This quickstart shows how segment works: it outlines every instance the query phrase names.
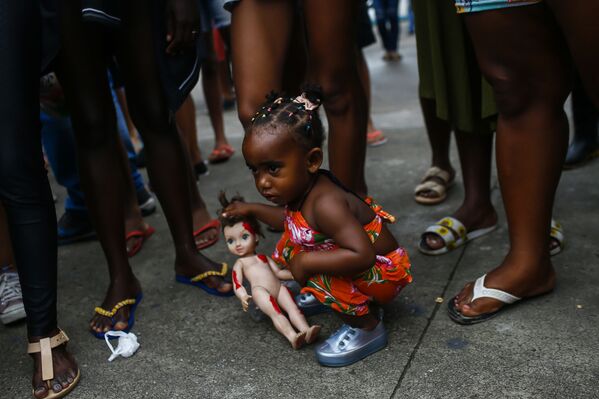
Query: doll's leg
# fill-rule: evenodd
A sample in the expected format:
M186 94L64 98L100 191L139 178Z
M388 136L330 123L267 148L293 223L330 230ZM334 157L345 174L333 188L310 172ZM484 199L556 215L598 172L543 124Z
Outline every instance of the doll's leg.
M282 286L279 292L277 299L281 307L287 314L294 327L300 331L306 333L306 342L311 343L315 341L322 327L318 325L309 326L308 322L303 314L299 309L288 288Z
M289 340L294 349L299 349L304 343L306 332L296 332L288 319L283 314L276 299L263 287L252 287L252 298L257 305L266 315L270 317L276 329Z

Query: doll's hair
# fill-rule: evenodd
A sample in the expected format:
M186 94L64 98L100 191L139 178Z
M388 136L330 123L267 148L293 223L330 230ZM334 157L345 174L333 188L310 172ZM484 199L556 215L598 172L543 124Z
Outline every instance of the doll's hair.
M267 101L263 103L252 119L252 122L250 130L261 129L267 126L285 126L299 144L308 150L315 147L322 147L324 139L324 129L318 113L318 110L322 102L322 89L317 85L307 85L302 88L302 93L298 96L294 97L290 97L277 93L273 91L266 96Z
M228 200L224 191L220 191L218 198L222 208L218 213L223 232L225 227L229 227L241 222L247 225L243 226L249 231L257 236L264 237L264 236L260 222L253 216L241 216L223 217L222 214L225 209L231 204L235 202L245 202L244 198L238 194L232 197L230 201Z

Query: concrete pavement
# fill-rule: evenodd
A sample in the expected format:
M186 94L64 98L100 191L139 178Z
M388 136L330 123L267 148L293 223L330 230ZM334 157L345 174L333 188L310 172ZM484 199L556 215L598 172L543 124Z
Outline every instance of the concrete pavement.
M160 211L146 220L158 230L131 263L144 288L145 298L138 311L134 330L142 345L136 356L107 363L109 352L104 342L93 338L86 329L94 307L102 300L107 282L107 271L101 249L96 241L63 247L59 251L59 323L72 339L70 347L80 363L83 378L70 398L459 398L599 398L599 334L599 271L599 224L599 188L595 183L599 174L599 162L563 174L554 214L564 225L567 241L565 250L553 260L559 277L555 293L520 303L487 323L468 327L458 326L448 319L444 303L436 303L438 297L449 300L463 285L499 264L508 249L506 220L496 182L493 197L501 218L499 230L443 257L424 257L415 248L421 232L429 224L455 210L464 195L460 183L455 186L444 204L430 208L418 205L412 199L412 190L428 166L430 154L418 104L416 58L413 38L402 38L403 62L391 66L382 62L377 44L367 50L373 82L373 118L389 137L387 145L368 149L367 174L371 194L399 219L392 230L411 255L414 280L385 311L385 323L389 333L389 347L353 366L337 369L319 367L309 347L295 352L268 322L253 323L235 298L214 298L195 288L174 283L174 255L166 223ZM31 360L25 355L25 325L0 327L0 398L27 398L30 394ZM210 167L210 176L200 178L200 189L212 212L216 210L218 190L242 193L249 201L259 199L239 151L228 163ZM200 93L196 92L201 143L206 153L212 146L211 130ZM226 114L227 133L236 148L240 148L241 130L233 111ZM325 338L341 324L330 314L311 317L311 321L322 324ZM233 262L222 241L205 252L215 259ZM277 235L270 233L260 247L265 253L273 248ZM64 191L54 184L60 214Z

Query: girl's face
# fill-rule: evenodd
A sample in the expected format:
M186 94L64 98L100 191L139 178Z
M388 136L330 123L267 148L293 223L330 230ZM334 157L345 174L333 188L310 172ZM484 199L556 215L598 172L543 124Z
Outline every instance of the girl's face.
M293 205L302 199L310 184L312 176L318 169L322 162L322 150L317 148L307 151L292 138L290 132L280 132L250 131L244 139L242 150L246 162L254 177L256 187L262 196L276 205Z
M226 226L223 230L227 246L230 252L240 257L254 254L257 243L257 237L246 229L243 222L239 222L232 226Z

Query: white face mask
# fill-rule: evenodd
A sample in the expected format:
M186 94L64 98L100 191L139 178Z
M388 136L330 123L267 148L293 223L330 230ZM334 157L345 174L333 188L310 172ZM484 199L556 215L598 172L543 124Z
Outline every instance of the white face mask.
M112 355L108 359L109 363L119 356L127 358L132 356L137 350L140 346L137 339L136 335L132 333L126 333L122 331L109 331L105 333L105 340L112 353ZM119 337L118 342L117 348L115 350L109 340L109 336L115 337Z

